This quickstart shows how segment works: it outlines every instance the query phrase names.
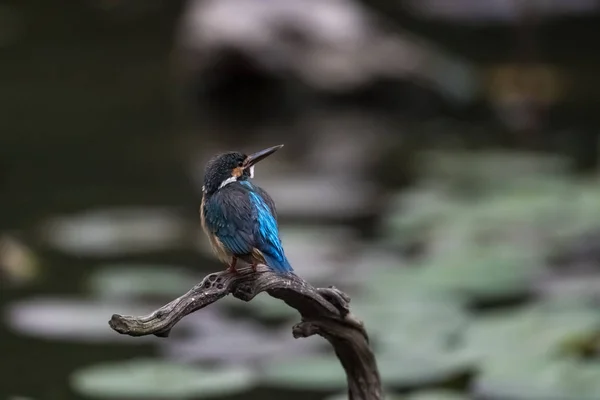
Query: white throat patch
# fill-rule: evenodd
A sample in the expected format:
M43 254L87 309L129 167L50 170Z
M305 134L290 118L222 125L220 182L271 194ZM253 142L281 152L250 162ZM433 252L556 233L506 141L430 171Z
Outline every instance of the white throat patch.
M233 176L225 180L220 184L219 189L220 189L227 185L236 181L237 179L237 178Z
M223 188L224 187L229 184L237 181L237 177L233 176L231 176L225 180L220 184L219 189ZM249 170L250 174L250 178L254 178L254 169L255 165L251 166Z

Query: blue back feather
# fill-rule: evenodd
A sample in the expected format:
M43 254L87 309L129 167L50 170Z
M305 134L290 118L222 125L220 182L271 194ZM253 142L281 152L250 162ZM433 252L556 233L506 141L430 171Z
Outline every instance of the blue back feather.
M259 195L254 192L250 192L250 197L257 210L258 218L258 232L263 246L258 247L264 255L268 265L280 272L286 272L293 270L285 255L279 236L277 223L269 208L263 199Z
M274 215L272 214L271 209L264 199L256 191L252 184L247 181L243 181L242 184L250 189L250 199L257 212L257 219L258 225L257 234L259 243L255 245L263 254L268 265L279 272L289 272L293 270L285 255L283 247L279 237L278 225Z

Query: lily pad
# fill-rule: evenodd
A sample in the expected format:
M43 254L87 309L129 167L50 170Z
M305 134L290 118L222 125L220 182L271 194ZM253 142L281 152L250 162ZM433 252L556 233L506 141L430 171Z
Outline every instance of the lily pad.
M455 220L462 223L470 229L472 237L479 236L499 236L525 230L531 232L544 233L540 230L550 228L565 221L568 217L565 198L562 192L553 193L533 192L529 189L521 189L517 191L504 191L493 196L487 196L479 201L464 208L462 214L457 214Z
M136 399L195 398L211 398L223 396L228 396L248 390L254 385L255 377L250 369L241 367L235 368L203 367L152 359L134 359L129 361L101 364L80 369L71 375L70 379L71 385L75 391L83 395L98 398Z
M92 273L88 281L88 287L92 293L103 298L119 298L124 299L147 296L177 297L188 291L201 278L193 274L183 267L172 266L150 265L115 264L101 267Z
M494 314L477 319L466 333L465 338L468 352L482 360L495 359L509 353L519 353L539 355L557 355L577 339L597 331L600 327L600 313L590 309L568 309L552 308L545 310L538 306L524 309L518 312L513 311Z
M325 400L349 400L349 396L348 396L347 392L345 392L339 394L327 397ZM390 394L385 394L384 399L387 400L406 400L406 398L398 395Z
M419 275L412 284L429 293L444 292L465 295L475 300L498 300L522 295L530 292L533 279L539 275L543 268L543 264L539 254L522 249L520 251L509 246L483 246L464 253L458 253L444 257L440 255L426 262L419 270Z
M470 356L462 352L459 346L461 338L468 326L470 317L465 311L460 300L449 297L428 297L428 293L403 293L403 288L393 291L398 297L383 301L376 296L363 298L358 298L353 301L353 312L363 320L370 335L378 358L378 364L382 378L390 387L405 388L418 388L427 384L444 382L455 377L461 376L473 369L474 365Z
M469 317L462 307L461 303L450 299L428 298L424 294L419 296L415 295L411 296L401 295L386 302L376 302L372 301L365 303L360 299L356 299L353 305L353 312L363 320L370 334L374 334L378 344L385 348L410 349L416 347L423 349L445 349L468 327Z
M431 390L420 391L412 394L406 397L406 400L469 400L469 396L465 394L459 392L447 390L439 389L433 389Z
M579 185L568 195L564 196L568 203L564 206L568 209L568 217L563 224L557 224L555 229L554 236L561 238L570 237L587 233L598 228L600 217L600 190L596 182L590 183L583 183Z
M473 372L476 366L474 358L470 355L459 350L419 349L418 344L412 349L406 348L402 350L384 349L376 353L378 365L382 379L389 387L401 389L416 389L449 382Z
M143 315L148 313L152 310L152 306L137 304L109 301L93 301L81 299L43 298L40 297L9 304L6 310L5 317L10 328L23 334L38 337L81 342L96 342L115 341L126 342L133 345L140 344L146 344L154 338L148 336L133 339L127 336L118 334L109 328L108 321L113 313L136 315Z
M385 245L397 246L412 242L412 241L426 238L433 227L453 218L458 211L463 208L463 204L447 194L438 186L422 186L409 191L405 191L392 200L389 214L382 227L383 241Z
M566 174L569 163L565 157L535 154L526 152L487 151L474 153L470 151L427 151L420 155L419 170L424 179L433 180L449 181L460 187L466 187L487 190L502 189L516 185L522 182L533 182Z
M330 355L318 355L289 359L276 360L265 365L263 372L263 380L266 385L272 387L317 390L326 391L335 390L339 390L346 387L346 378L344 370L336 356L332 354Z
M600 363L586 363L571 359L556 359L540 356L528 356L524 353L510 353L502 357L494 359L484 364L483 368L474 385L474 392L478 397L494 400L512 399L517 400L595 400L600 398Z
M189 225L172 210L164 208L120 208L93 210L52 218L41 225L40 232L42 238L48 245L66 253L81 256L113 256L151 252L181 247L188 240L189 230Z

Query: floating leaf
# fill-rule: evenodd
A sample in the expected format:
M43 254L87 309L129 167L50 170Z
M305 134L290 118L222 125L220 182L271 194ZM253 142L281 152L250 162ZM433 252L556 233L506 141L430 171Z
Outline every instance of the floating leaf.
M89 278L88 286L92 293L105 298L128 298L155 295L169 297L177 297L189 290L195 282L199 281L199 277L192 274L183 267L154 265L115 264L101 267L93 272Z
M497 299L510 298L529 292L534 278L539 274L542 269L543 265L538 254L522 251L506 246L481 246L463 254L459 253L446 257L439 256L432 259L419 270L419 275L412 283L428 293L446 292L466 295L475 299Z
M385 349L376 353L379 370L383 381L391 387L402 389L414 389L447 382L463 376L474 371L475 365L474 358L465 353L455 350L429 349L420 349L417 344L414 348L394 349Z
M495 234L526 229L532 230L536 229L541 230L553 226L556 222L561 223L568 217L565 211L565 196L563 192L553 193L533 192L529 189L521 189L517 191L504 191L493 196L487 196L479 201L464 208L464 215L456 215L457 219L467 223L473 234L489 236Z
M144 306L140 304L123 303L108 301L101 302L78 299L71 300L56 298L35 298L10 304L7 309L6 317L8 325L14 330L28 335L56 339L67 339L71 341L97 342L110 341L125 341L131 345L148 343L151 337L145 337L133 339L124 335L120 335L110 329L107 322L115 312L133 315L141 315L146 314L152 310L152 306Z
M574 340L581 337L597 331L600 327L600 313L590 309L561 309L552 308L545 310L539 306L519 310L519 312L501 312L480 318L475 321L467 332L465 338L468 350L471 354L486 360L500 357L507 353L545 354L556 354Z
M387 302L370 301L365 303L360 299L356 299L353 303L353 312L361 317L370 333L376 337L379 344L385 348L390 347L402 350L417 347L421 349L446 348L467 326L469 319L460 302L434 297L428 298L425 294L409 296L403 295Z
M368 293L353 301L353 312L364 321L378 355L378 364L384 381L394 387L409 388L420 387L426 384L442 382L452 377L459 376L473 369L473 363L469 356L462 353L457 346L459 340L468 326L469 318L459 300L448 297L434 296L428 297L428 293L404 293L401 287L391 292L397 296L384 302L376 295L370 298ZM395 275L388 270L390 280ZM386 275L377 275L382 279Z
M390 214L384 221L383 227L384 243L391 245L401 245L417 239L422 239L427 236L433 227L453 217L463 205L445 193L438 187L430 187L426 186L403 192L392 201Z
M467 187L487 190L502 189L509 187L565 175L569 164L565 157L510 151L512 152L492 151L475 152L469 151L427 151L420 154L419 170L424 179L452 182L459 187Z
M227 396L245 391L251 388L255 381L253 372L246 368L236 368L202 367L152 359L135 359L129 361L103 364L87 367L73 373L70 380L72 387L80 394L96 398L140 399L191 398L212 398L220 396Z
M484 364L481 373L475 381L474 390L478 397L494 400L595 400L600 398L600 363L585 363L570 359L554 359L541 356L527 356L527 353L515 353L509 352L503 357L493 359Z
M320 390L325 391L342 389L347 386L344 370L339 361L333 354L329 355L316 355L308 357L280 360L276 360L267 364L264 369L263 374L263 380L268 386L275 387Z
M559 238L566 238L588 233L588 232L598 228L600 217L600 190L596 182L584 183L574 188L569 194L564 196L568 215L561 224L556 224L553 234Z
M412 394L406 397L406 400L469 400L469 397L467 395L457 392L448 390L438 389L433 389L431 390L420 391Z
M69 254L91 256L112 256L157 251L181 246L188 238L188 226L186 222L175 214L172 210L160 208L121 208L117 209L93 210L67 216L55 217L44 223L41 228L41 234L43 238L49 245Z
M349 400L349 397L346 391L342 393L325 398L325 400ZM384 395L385 400L404 400L407 398L398 395L388 394Z

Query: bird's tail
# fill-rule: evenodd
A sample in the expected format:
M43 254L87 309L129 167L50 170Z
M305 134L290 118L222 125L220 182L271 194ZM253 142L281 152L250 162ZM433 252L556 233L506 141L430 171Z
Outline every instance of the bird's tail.
M285 256L279 257L275 257L271 255L263 253L267 266L276 272L281 273L288 273L293 272L293 268Z

